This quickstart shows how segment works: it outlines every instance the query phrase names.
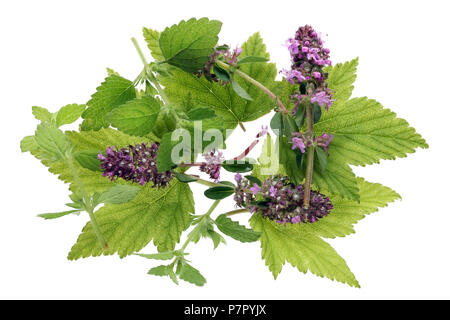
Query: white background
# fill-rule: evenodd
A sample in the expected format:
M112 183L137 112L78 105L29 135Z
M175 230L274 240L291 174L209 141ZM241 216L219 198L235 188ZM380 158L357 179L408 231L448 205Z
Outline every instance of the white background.
M0 75L1 109L0 124L2 148L1 164L0 257L0 298L39 298L208 299L231 298L235 299L404 298L449 298L450 272L449 242L450 234L448 143L449 104L448 100L449 48L448 1L226 1L2 1L0 5ZM325 43L331 50L332 62L343 62L359 56L360 62L354 95L375 98L409 122L430 144L430 150L419 150L406 158L357 169L356 173L373 182L380 182L399 192L403 198L360 222L356 227L356 234L329 242L345 259L361 284L361 290L309 274L305 275L286 265L276 282L260 258L259 243L242 244L230 239L213 252L209 239L190 247L192 261L209 281L201 288L185 283L175 287L168 279L145 275L157 262L136 257L121 260L116 256L67 261L66 256L88 218L84 215L46 221L36 217L38 213L64 210L68 194L67 187L30 155L20 153L19 142L22 137L33 133L37 123L31 113L31 106L38 105L54 111L69 103L85 103L106 75L105 68L110 67L133 80L143 67L129 39L134 35L145 48L141 32L143 25L159 30L192 16L214 18L223 21L220 41L235 46L259 30L278 68L289 67L289 54L283 43L300 25L309 24L328 36ZM230 139L227 156L235 156L250 142L262 123L268 123L270 115L247 125L249 133L245 135L238 128ZM197 213L203 213L212 203L201 196L204 188L195 186ZM223 202L216 213L232 210L232 202ZM155 252L150 244L143 252ZM251 156L258 157L259 149Z

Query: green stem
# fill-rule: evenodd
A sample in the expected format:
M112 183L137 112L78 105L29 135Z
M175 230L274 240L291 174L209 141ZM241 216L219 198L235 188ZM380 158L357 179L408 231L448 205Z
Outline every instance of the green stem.
M166 104L170 103L164 91L160 85L158 80L156 78L151 71L148 71L149 65L136 39L133 37L131 40L137 52L140 57L143 64L144 64L145 72L149 81L151 81L155 86L158 92L165 104Z
M244 208L245 209L238 209L231 211L227 212L226 215L229 216L241 213L249 212L249 210Z
M311 189L312 179L314 164L314 146L308 147L307 161L307 165L305 175L305 182L304 189L305 187L304 196L304 201L303 205L305 209L309 209L310 199L310 193ZM308 139L313 139L313 117L312 106L310 105L306 107L307 126L307 130L305 134Z
M283 103L275 94L262 84L245 73L238 69L233 72L254 85L268 95L272 100L276 101L279 107L283 113L288 114L288 110L287 109L284 105ZM231 66L219 60L215 62L217 63L217 65L229 71Z
M101 245L104 250L108 250L109 247L100 229L98 224L92 207L91 200L88 194L85 189L84 184L80 178L76 169L74 165L72 157L68 154L66 156L69 168L70 171L74 179L75 184L79 187L82 196L85 204L85 208L89 215L92 227L97 238Z
M221 200L215 200L214 202L208 211L203 215L202 215L200 219L203 219L208 218L218 205L219 204ZM183 252L191 241L192 241L192 237L193 231L197 228L201 227L201 220L196 226L192 232L191 230L191 232L180 250L181 251Z

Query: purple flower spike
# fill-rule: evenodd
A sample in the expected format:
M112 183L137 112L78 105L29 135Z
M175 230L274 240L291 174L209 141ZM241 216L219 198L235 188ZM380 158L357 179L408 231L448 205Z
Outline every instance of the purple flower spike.
M302 138L294 137L292 139L293 144L292 149L292 150L296 150L294 149L299 148L302 153L305 153L306 149L306 147Z
M239 183L241 181L242 177L240 174L241 173L236 173L234 177L235 181Z
M261 189L255 182L253 186L253 187L250 188L251 192L252 190L253 195L255 195L262 190Z
M199 167L200 171L204 172L210 175L210 178L217 182L219 181L221 165L224 160L225 160L223 156L222 152L218 151L216 155L216 150L213 150L203 154L204 159L205 158L206 162L205 162Z
M146 142L133 146L116 150L111 146L106 149L106 156L99 153L98 158L101 162L101 167L103 171L103 176L113 180L120 178L138 183L143 185L151 181L154 186L164 187L169 183L173 176L173 174L170 170L159 174L156 164L156 160L159 144L154 143L149 147Z

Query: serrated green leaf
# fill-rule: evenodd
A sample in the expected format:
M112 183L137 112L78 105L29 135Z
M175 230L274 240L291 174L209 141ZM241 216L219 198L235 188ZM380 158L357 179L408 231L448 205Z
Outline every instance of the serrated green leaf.
M143 27L143 35L147 43L147 45L151 52L152 57L156 60L154 61L160 61L164 60L164 57L159 46L159 42L160 34L158 31Z
M140 191L140 188L136 186L124 185L115 185L100 195L98 199L97 203L114 204L119 204L128 202L135 198Z
M323 173L326 169L328 160L328 156L324 150L324 149L320 147L316 147L315 149L314 147L315 154L315 158L317 161L318 166L319 170Z
M107 252L104 252L97 239L90 223L87 224L69 254L68 259L75 260L83 257L107 255L118 253L121 258L142 249L152 240L160 252L173 250L176 243L179 242L181 233L188 227L191 220L190 216L194 211L194 202L191 190L187 184L172 180L169 186L160 189L147 185L142 190L132 201L122 204L109 204L99 209L96 214L98 224L110 248Z
M137 255L148 259L165 260L169 260L175 257L175 255L173 251L168 251L170 252L164 252L153 254L135 254Z
M199 271L187 263L183 261L179 274L179 278L185 281L189 282L198 286L202 286L206 283L206 279L203 277Z
M106 120L106 115L114 109L128 101L136 98L136 93L133 82L114 74L107 77L103 83L97 88L96 92L92 95L91 100L87 102L88 108L83 112L82 117L84 120L81 125L81 130L85 131L90 130L97 130L108 127L110 123Z
M376 212L380 208L387 206L389 203L402 198L397 193L389 188L377 183L370 183L359 177L357 180L360 193L360 203L347 199L343 199L339 197L330 197L334 208L329 215L314 223L302 224L299 227L301 231L313 233L319 236L327 238L343 237L355 232L353 225L370 213Z
M160 104L154 97L147 95L138 100L138 98L131 100L116 108L107 115L107 118L110 123L119 130L131 135L144 136L152 132L160 110Z
M169 275L168 266L164 265L160 265L160 266L155 267L149 270L148 273L148 274L158 276L167 276Z
M349 165L334 156L334 153L330 151L330 155L327 162L326 170L322 172L319 165L314 165L314 170L312 183L320 190L323 189L328 190L331 194L358 201L359 199L359 190L356 177Z
M249 101L241 98L234 92L230 85L224 86L214 82L209 82L205 77L199 78L195 75L184 72L180 70L173 70L173 77L163 77L161 81L170 100L175 103L182 104L188 99L193 105L198 107L202 106L212 108L218 116L222 117L225 129L233 129L241 122L253 121L269 112L273 109L275 105L274 101L259 89L236 75L234 80L252 97L253 101ZM277 86L275 79L277 72L275 64L271 63L256 63L242 65L240 69L244 72L264 85L271 90ZM242 57L249 56L260 56L269 59L269 55L259 33L255 33L243 45Z
M53 154L58 158L63 158L70 147L70 145L66 137L62 131L55 127L51 125L45 123L38 125L35 135L35 140L38 146L46 152Z
M68 210L70 211L66 211L55 213L46 213L40 214L37 216L45 219L47 219L46 220L59 218L70 214L76 213L80 213L82 211L80 210Z
M172 133L165 133L161 140L159 150L158 148L157 163L157 167L159 172L164 172L171 169L175 166L176 166L174 162L172 160L172 150L174 146L179 142L177 141L172 141Z
M276 279L286 261L295 267L301 272L305 273L309 271L317 276L324 277L344 283L359 288L359 284L355 277L348 267L344 259L338 255L336 251L327 243L319 237L313 234L306 232L301 232L297 225L288 224L284 226L268 219L263 218L259 215L253 215L250 222L253 229L262 233L260 238L262 251L262 257Z
M79 119L86 107L85 105L74 104L70 104L63 107L57 112L56 117L56 126L59 127L66 124L70 124L74 122Z
M36 119L41 121L44 122L52 122L52 113L51 113L45 108L37 106L33 106L32 108L32 112Z
M396 117L396 114L388 109L384 109L377 101L364 98L355 98L339 104L333 104L329 111L323 114L322 118L314 127L316 136L323 133L332 134L334 137L330 145L330 152L334 153L330 157L337 157L343 162L354 165L362 165L378 163L380 159L394 159L398 157L405 157L409 153L413 153L417 147L428 148L428 146L424 139L404 120Z
M75 152L73 155L74 157L80 165L84 168L94 171L103 171L101 167L101 163L99 159L98 160L99 151L87 150L89 151L83 151Z
M333 98L334 102L333 105L348 100L351 96L352 92L354 88L353 84L356 78L356 74L358 63L358 58L347 62L343 64L339 63L332 67L327 67L324 71L329 73L328 80L327 78L328 87L333 90Z
M256 63L267 62L268 60L268 59L264 57L252 56L248 56L241 59L238 59L237 64L238 65L240 65L248 63Z
M159 38L159 46L166 62L172 65L180 68L188 72L194 72L199 70L205 65L213 51L218 39L218 34L220 31L222 23L218 21L205 18L197 19L193 18L187 21L182 21L178 24L167 28L162 32Z
M261 234L261 233L255 231L239 224L239 223L228 218L226 214L221 214L223 215L218 216L215 221L217 226L220 231L238 241L243 242L253 242L258 240Z

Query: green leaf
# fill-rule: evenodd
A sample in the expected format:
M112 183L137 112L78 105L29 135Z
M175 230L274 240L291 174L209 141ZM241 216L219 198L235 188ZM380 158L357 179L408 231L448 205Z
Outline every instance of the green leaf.
M179 274L179 278L185 281L189 282L198 286L202 286L206 283L206 279L203 277L199 271L187 263L183 261Z
M354 224L369 214L378 211L378 208L386 207L389 203L402 198L397 193L389 188L377 183L370 183L359 177L357 180L360 191L360 199L359 203L351 200L338 197L330 197L334 208L330 214L314 223L302 224L299 227L302 232L309 232L325 238L345 237L347 235L354 233Z
M238 241L243 242L253 242L258 240L261 234L261 233L255 231L239 224L239 223L228 218L226 214L221 214L223 215L218 216L215 221L217 226L220 231Z
M30 152L32 153L38 150L39 149L39 145L37 143L35 139L35 136L27 136L23 138L20 143L21 152Z
M225 161L222 165L222 168L230 172L237 173L237 172L241 173L248 172L253 170L253 164L248 162L250 161L246 159L245 163L241 160L237 160L233 161L234 160L229 160Z
M327 161L326 170L322 172L320 165L315 165L314 168L313 178L312 182L319 190L324 189L330 192L331 194L336 195L356 201L359 201L359 190L356 177L349 165L344 162L339 158L334 156L334 153L330 151L330 155Z
M303 126L305 118L306 107L305 104L301 103L298 107L297 111L295 115L295 121L298 127L300 128Z
M40 214L37 216L45 219L47 219L46 220L59 218L70 214L76 213L80 213L82 211L80 210L70 210L68 211L61 212L55 213L46 213Z
M260 238L262 251L262 257L276 279L286 261L295 267L301 272L305 273L309 271L317 276L324 277L344 283L359 288L359 284L355 277L348 267L344 259L338 255L336 251L327 243L319 237L313 234L306 232L301 232L297 225L288 224L284 226L268 219L263 218L259 215L253 215L250 222L253 229L262 233Z
M227 70L224 69L216 65L214 65L213 70L217 77L221 80L225 82L226 82L230 81L231 77Z
M216 117L215 111L209 108L201 107L199 108L195 108L191 110L187 113L188 118L193 121L202 120L208 119Z
M122 185L115 185L109 189L105 192L101 194L97 202L99 203L112 204L119 204L128 202L135 198L140 191L140 188L136 186Z
M315 150L315 158L317 161L319 169L322 173L324 172L327 166L328 157L326 153L323 148L319 147L317 147L313 150Z
M244 177L246 178L246 179L250 181L251 184L255 184L255 183L259 186L263 185L262 184L261 180L258 178L254 176L248 175Z
M333 99L334 101L333 106L338 103L345 101L349 99L352 93L354 87L353 84L356 78L356 74L358 63L358 58L357 58L343 64L339 63L332 67L327 67L324 71L329 73L327 81L328 85L333 91Z
M199 70L205 65L214 49L217 42L222 23L218 21L205 18L197 19L193 18L187 21L182 21L178 24L165 29L161 34L159 38L159 46L166 62L172 65L180 68L188 72L194 72Z
M269 59L265 57L252 56L248 56L241 59L238 59L237 64L238 66L243 64L250 63L256 63L267 62Z
M174 249L176 243L179 242L181 233L190 225L191 215L194 211L194 202L191 190L187 184L172 180L169 186L160 189L147 185L142 190L132 201L121 204L109 204L99 209L96 213L98 224L110 248L107 252L104 252L97 239L90 223L85 226L76 243L69 254L68 259L73 260L83 257L115 254L117 252L121 258L140 250L152 240L160 252L170 251Z
M52 113L51 113L45 108L37 106L33 106L32 108L32 112L36 119L41 121L43 122L47 122L51 123L52 121Z
M154 97L147 95L139 99L133 99L118 107L108 114L107 119L115 127L121 131L131 135L144 136L150 133L153 129L157 119L160 109L160 104Z
M61 108L58 112L56 116L56 126L59 127L66 124L70 124L74 122L79 119L86 107L85 105L74 104L70 104Z
M63 158L68 150L70 145L66 137L62 131L55 127L45 123L38 125L35 135L35 140L38 146L46 152L50 153L54 155L58 158Z
M296 120L288 114L284 114L280 112L276 112L272 119L271 120L270 125L272 129L278 135L283 135L290 139L293 132L298 132L299 130L296 123Z
M179 173L175 173L175 177L181 182L185 183L194 182L199 180L191 176L185 174Z
M159 46L159 42L160 34L158 31L143 27L143 35L147 43L148 48L150 49L152 57L156 60L154 61L160 61L164 60L164 59L163 55Z
M364 165L368 164L379 163L380 159L394 159L398 157L406 157L407 153L413 153L417 147L428 148L428 146L424 139L404 120L396 117L396 114L388 109L383 108L377 101L364 98L355 98L342 103L333 105L327 113L324 113L321 119L314 127L316 136L325 133L335 135L330 145L330 153L334 153L330 157L337 157L343 162L354 165Z
M101 167L101 162L98 158L98 156L100 152L98 151L90 150L92 151L82 151L76 152L74 153L74 157L82 167L93 171L103 171Z
M215 200L220 200L232 195L234 192L234 188L230 187L222 186L216 186L218 187L213 187L206 190L205 190L204 194L207 198Z
M239 122L246 122L255 120L271 111L275 105L274 101L263 92L252 84L237 76L233 79L253 98L253 101L249 101L242 98L234 92L230 85L224 86L214 82L210 82L204 77L199 78L195 75L184 72L180 70L174 70L172 77L162 77L161 81L171 102L182 105L187 99L195 106L209 107L214 110L217 116L223 117L225 129L232 129L236 127ZM271 90L275 89L277 85L275 78L277 74L277 70L275 64L271 63L255 63L242 65L239 69L244 72ZM269 59L269 55L259 33L256 33L247 40L243 45L242 57L249 56L260 56Z
M159 150L158 148L157 163L157 167L159 172L164 172L171 169L176 166L175 164L172 160L172 150L174 146L179 142L176 141L172 141L172 133L170 132L165 134L164 135L161 140Z
M318 104L314 104L313 107L313 122L316 123L320 120L322 114L322 110L321 108Z
M98 87L96 92L92 95L91 100L87 102L88 108L83 112L82 117L84 120L81 125L81 130L85 131L92 130L97 130L108 127L110 123L106 120L106 115L114 109L126 102L135 98L136 94L133 82L114 74L107 77L103 83Z
M234 80L232 80L231 83L233 89L237 95L238 95L242 98L246 100L253 101L252 97L239 85L239 83Z
M164 265L160 265L160 266L155 267L149 270L148 274L158 276L168 276L169 274L169 266Z
M169 260L175 257L175 255L173 251L167 251L169 252L164 252L153 254L135 254L137 255L148 259L165 260Z

